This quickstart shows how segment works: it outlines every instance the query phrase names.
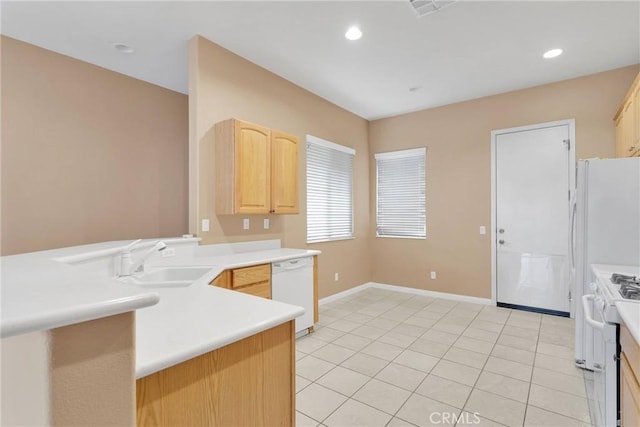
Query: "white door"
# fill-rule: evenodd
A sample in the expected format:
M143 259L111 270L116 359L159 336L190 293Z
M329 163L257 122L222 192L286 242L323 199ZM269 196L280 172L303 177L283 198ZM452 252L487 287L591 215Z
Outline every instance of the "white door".
M565 313L570 311L569 291L570 287L569 243L570 187L570 172L574 167L570 154L570 133L569 124L537 127L494 132L495 202L495 268L496 300L499 305L527 307Z

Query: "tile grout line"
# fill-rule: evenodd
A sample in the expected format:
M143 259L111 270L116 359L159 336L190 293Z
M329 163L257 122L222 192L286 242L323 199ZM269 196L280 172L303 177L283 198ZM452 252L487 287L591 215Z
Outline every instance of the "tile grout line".
M392 419L394 418L398 418L404 421L407 421L402 418L398 417L397 413L398 414L406 404L411 397L415 394L416 394L415 390L417 390L420 386L428 377L433 369L442 358L441 356L438 361L426 374L425 378L423 379L409 395L396 411L393 416ZM444 313L437 322L425 331L425 333L430 330L432 330L434 325L438 323L442 318L452 311L455 306L459 304L457 302L456 304L452 306L445 312ZM416 337L416 338L411 345L412 345L419 339L423 336L424 336L424 332L420 337ZM431 303L424 307L426 308L428 305L432 304ZM432 357L434 356L428 355ZM409 349L409 347L406 348Z
M388 382L377 379L377 380L385 383L402 389L411 392L405 400L394 413L395 414L391 414L392 417L389 423L395 418L397 418L407 422L409 421L407 421L397 416L397 415L411 397L415 392L415 391L430 374L431 370L430 371L425 373L426 374L425 379L418 384L414 390L410 391L398 386L394 384L386 383ZM383 370L390 365L405 351L410 349L409 347L414 344L417 341L428 331L432 329L433 325L431 327L427 328L425 332L419 336L415 337L411 337L415 339L409 345L402 349L402 352L387 363L387 365L377 372L376 375L377 375ZM413 316L418 312L421 311L430 305L438 299L436 298L437 299L432 299L429 303L422 307L422 309L415 311L411 316L407 317L407 319ZM455 306L459 304L457 302L456 304L452 306L446 311L443 314L438 321L439 321L455 307ZM378 316L376 317L378 318L388 311L393 310L391 309L382 313ZM415 368L400 364L402 366L409 367L407 368L415 369ZM403 304L401 303L395 305L394 308L399 306ZM415 298L415 297L406 300L404 301L408 301ZM353 399L359 402L364 404L364 402L361 402L355 399ZM371 377L371 379L375 379L375 375L374 377ZM365 385L371 381L370 379ZM404 323L404 320L399 323ZM363 387L365 386L363 385L359 390ZM372 341L377 341L377 339ZM418 352L419 353L423 354L424 353ZM433 357L434 356L428 355L429 356ZM419 325L415 325L413 326L417 326ZM408 422L411 424L413 423ZM371 356L374 357L376 356ZM442 359L441 357L440 360ZM420 371L423 372L425 371ZM373 408L376 409L378 408Z
M418 340L422 338L427 331L433 330L441 332L449 333L451 332L446 331L442 331L437 329L433 329L433 327L449 314L452 312L455 307L459 305L458 301L455 304L449 307L446 311L442 312L442 316L439 317L435 323L428 328L426 330L423 334L417 337L415 337L411 344L410 344L403 349L403 353L406 350L410 350L410 346L414 344ZM425 378L421 381L415 389L409 392L411 393L404 402L399 408L392 416L392 419L397 418L402 419L397 416L398 413L406 403L413 394L418 394L420 396L429 398L418 393L414 390L417 390L423 382L427 379L429 375L432 375L431 371L432 371L433 367L432 369L425 373L426 374ZM482 311L483 310L479 310L469 321L466 327L459 334L455 334L458 336L454 342L450 345L448 346L447 353L452 347L453 349L455 343L469 327L471 327L472 322L473 322ZM415 315L415 313L422 311L424 309L430 305L435 301L437 300L437 298L432 300L429 304L425 305L421 310L417 310L417 311L413 313L413 315L408 317L407 319ZM374 318L379 318L385 313L392 310L392 309L401 305L402 305L402 301L393 307ZM398 355L388 363L385 367L381 369L378 373L384 369L400 356ZM446 351L442 356L438 358L438 362L436 362L436 366L441 360L448 360L443 358L445 354L446 356ZM408 391L410 391L405 389L394 384L391 384L381 380L378 380L384 382L393 386L395 386L404 390ZM444 402L442 402L436 399L432 399L434 400L447 405L452 406ZM471 350L466 350L468 349L459 348L462 350L474 352ZM370 380L361 387L361 389L365 385L370 382ZM460 408L456 408L456 409L460 409L461 413L464 409ZM356 399L353 399L361 403L366 404L363 402L361 402ZM380 337L376 338L378 339L373 340L373 342L377 341ZM492 350L495 345L495 341L492 347L492 348ZM416 369L408 366L406 367L408 367L412 369ZM411 299L404 300L407 301L414 298L409 298ZM404 324L404 321L399 322ZM423 353L418 351L418 353L425 354ZM434 357L434 356L427 354L429 356ZM436 377L438 375L432 374ZM469 385L463 384L467 387ZM371 377L371 379L375 378L376 377ZM407 365L400 365L402 366L406 366ZM431 320L435 320L433 319L428 319ZM413 326L417 326L419 325L415 325ZM356 390L356 392L354 394L358 392ZM388 330L387 333L389 332ZM371 356L374 357L376 356ZM456 363L458 362L453 362ZM448 380L451 381L453 380ZM465 403L466 405L466 400ZM405 421L407 420L402 420Z
M343 334L330 341L325 341L321 339L316 339L319 341L324 341L324 345L320 346L311 353L305 353L300 360L327 346L329 344L354 351L354 354L345 360L345 361L359 353L365 355L388 362L372 376L367 375L369 379L359 387L351 396L347 396L340 392L335 392L346 397L347 399L326 417L323 421L327 419L338 410L350 399L376 410L380 410L364 402L362 402L353 397L357 393L374 379L391 386L397 387L405 391L409 392L409 395L393 414L384 411L380 411L392 417L389 422L396 418L407 421L397 416L401 409L405 406L407 401L414 395L430 398L414 391L422 385L430 375L439 376L432 373L433 367L427 372L422 371L426 376L417 386L412 389L408 389L403 386L399 386L376 377L379 373L393 363L401 354L407 350L411 350L421 354L436 358L433 355L409 348L419 340L422 339L427 332L432 330L445 333L452 333L447 330L434 329L440 323L447 323L447 317L453 314L454 319L448 318L455 321L451 324L456 326L455 317L459 317L464 318L465 327L458 333L454 333L457 337L450 345L446 345L446 349L441 357L437 357L437 361L434 367L443 360L455 363L459 363L452 360L445 359L446 354L454 348L473 353L485 354L480 352L460 347L455 347L455 344L463 337L478 339L471 336L464 335L470 328L474 328L473 324L484 311L484 309L479 310L470 318L465 318L465 316L455 316L454 309L461 304L458 302L448 307L442 307L448 310L441 312L439 311L433 312L439 315L438 319L433 319L432 315L423 319L434 322L423 332L419 336L407 335L401 331L393 331L399 326L403 324L411 326L422 327L418 324L414 323L404 323L409 319L426 309L440 298L430 298L426 304L411 305L405 306L409 314L398 321L398 315L391 318L381 317L391 311L400 307L417 298L415 297L399 299L385 310L380 312L375 317L365 313L358 313L372 318L363 323L357 322L359 326L349 331L336 330ZM502 325L498 331L489 330L481 328L476 328L488 333L497 332L497 337L492 343L490 352L486 355L487 359L480 370L480 374L471 388L471 391L460 411L464 411L473 390L481 390L476 387L479 379L487 364L490 357L494 357L493 353L501 336L512 336L518 338L527 339L526 335L524 336L506 332L505 328L512 317L513 311L509 309L509 313L504 322L490 322ZM390 360L383 359L374 355L362 353L362 350L375 343L379 343L388 345L396 348L402 351ZM335 344L335 341L348 334L351 334L369 340L369 343L358 350L354 350L350 348ZM538 317L536 339L533 353L535 358L531 367L531 374L529 378L529 386L525 408L525 414L523 420L523 424L526 419L526 412L529 401L530 393L532 384L533 372L538 354L537 350L541 339L542 317ZM400 335L413 338L408 344L399 346L382 341L379 339L392 332L394 332ZM367 326L378 329L383 334L375 338L365 337L356 334L352 334L352 331L362 326ZM368 323L377 319L381 319L390 322L397 322L390 330L385 327L373 326L369 326ZM338 366L354 372L360 373L344 366L337 364L331 369L319 377L314 381L312 381L300 391L304 390L310 384L314 383L331 391L335 391L316 382L330 373ZM350 314L357 313L361 310L366 310L366 306L355 312L344 314L340 317L337 317L329 324L321 326L331 328L331 324L345 318ZM379 303L384 299L384 296L371 300L368 305ZM482 390L495 396L505 398L489 391ZM463 364L463 365L478 369L476 366ZM410 366L404 365L400 365L411 369L415 369ZM522 326L516 325L511 325L517 328L522 328ZM567 394L577 397L581 397L567 392ZM334 306L329 309L334 309L339 307ZM319 422L312 417L310 417L315 422ZM440 402L438 398L433 400ZM490 342L485 340L479 339L481 341ZM457 383L457 381L447 380ZM468 383L463 385L468 387ZM525 326L524 329L530 329ZM514 402L523 402L514 400ZM441 402L445 404L450 405L445 402ZM346 309L339 309L344 311ZM416 317L421 318L419 315ZM326 362L333 363L331 361Z
M529 401L531 393L531 390L533 382L533 376L536 365L536 361L538 356L538 352L537 351L539 343L540 337L540 330L542 321L541 317L537 336L536 341L534 352L534 358L530 377L528 390L524 416L522 425L524 426L526 422L526 418L528 410L529 405Z
M359 391L363 388L370 382L374 379L375 375L376 375L392 363L392 362L395 358L391 361L387 361L389 362L373 376L369 376L369 380L368 380L354 392L351 396L347 396L342 393L339 392L326 387L321 384L317 384L317 385L347 397L347 398L348 399L343 402L331 412L321 421L320 422L321 424L329 418L345 404L349 400ZM316 383L316 381L327 375L330 372L334 370L339 366L343 367L340 365L350 358L361 352L362 349L361 349L345 360L339 364L338 364L333 368L322 375L314 381L311 383ZM362 402L356 399L352 399L355 401L359 403L363 404L372 408L380 411L386 414L391 415L392 419L396 416L392 414L389 414L364 402ZM402 304L402 302L397 302L399 303L395 305L390 308L379 315L377 316L373 316L374 319L379 317L383 314ZM374 357L380 360L384 360L385 359L381 359L374 356L369 355L367 356ZM400 406L401 408L406 402L406 401ZM378 339L373 339L372 342L374 342ZM318 421L316 419L312 418L314 421ZM369 339L368 337L363 337L361 338L365 338ZM348 368L342 367L344 368L342 369L350 369ZM354 371L355 372L359 373L360 372ZM414 298L410 298L408 299L412 299ZM367 344L370 345L371 343ZM366 348L366 345L365 347L362 348ZM356 329L358 328L353 328ZM362 353L365 354L367 353Z
M471 396L476 388L476 386L480 377L484 371L484 369L490 358L494 348L498 341L503 329L506 324L506 322L510 316L510 312L509 315L505 321L496 340L492 346L490 351L485 362L482 367L478 376L474 382L473 386L471 386L471 390L464 403L462 407L461 411L465 411L466 406L468 403ZM479 313L475 315L474 320L478 317ZM487 417L489 420L497 422L497 421ZM469 326L464 330L466 331L470 326Z

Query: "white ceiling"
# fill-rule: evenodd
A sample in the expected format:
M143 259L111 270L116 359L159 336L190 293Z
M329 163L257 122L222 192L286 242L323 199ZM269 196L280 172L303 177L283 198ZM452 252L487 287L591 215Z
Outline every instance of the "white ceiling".
M332 102L367 119L374 119L533 86L629 65L640 62L640 1L461 1L432 15L417 18L407 0L385 1L262 1L193 2L183 1L122 2L59 1L29 2L4 0L1 6L1 32L5 35L187 94L187 43L190 38L199 34L267 69ZM364 34L361 40L351 43L344 38L344 33L351 24L359 24ZM566 52L556 59L544 60L541 53L559 46ZM115 51L111 43L122 43L135 47L136 53L127 55ZM420 85L420 90L411 93L408 88Z

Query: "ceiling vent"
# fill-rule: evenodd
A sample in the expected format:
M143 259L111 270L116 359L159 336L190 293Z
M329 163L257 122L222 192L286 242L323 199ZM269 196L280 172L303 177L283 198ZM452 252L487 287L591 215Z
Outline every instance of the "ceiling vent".
M414 11L418 17L425 16L436 12L458 1L459 0L409 0L411 6Z

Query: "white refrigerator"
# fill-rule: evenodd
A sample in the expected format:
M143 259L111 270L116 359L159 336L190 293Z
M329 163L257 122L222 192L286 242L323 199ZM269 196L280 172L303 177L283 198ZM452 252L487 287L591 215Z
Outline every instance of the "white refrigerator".
M575 319L575 358L578 366L593 370L593 336L584 329L584 316L581 301L583 295L592 294L590 264L638 265L640 261L640 158L600 159L578 161L576 187L576 198L572 212L572 262L575 284L572 301L574 305Z

